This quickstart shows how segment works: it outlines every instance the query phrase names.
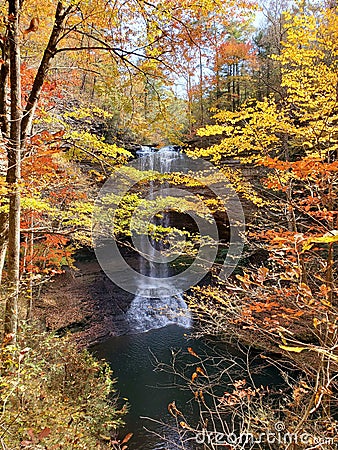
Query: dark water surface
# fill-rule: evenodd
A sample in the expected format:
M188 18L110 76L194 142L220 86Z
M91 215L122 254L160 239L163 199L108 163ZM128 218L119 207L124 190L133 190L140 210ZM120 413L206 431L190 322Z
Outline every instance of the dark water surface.
M145 333L115 337L92 348L93 354L108 361L118 379L117 387L121 397L127 398L131 408L126 418L126 432L133 432L134 436L129 445L129 449L155 450L166 449L170 450L179 448L174 444L179 442L176 433L156 422L141 418L146 417L175 426L175 420L168 412L167 405L175 399L178 407L192 413L192 408L187 402L192 398L190 393L179 389L174 379L174 375L162 370L155 370L157 365L156 359L159 361L169 363L174 352L191 345L188 341L189 330L175 325L171 325L164 328L149 331ZM163 442L160 437L146 430L145 428L165 436L173 442Z
M174 400L178 409L184 412L184 419L196 427L197 421L196 403L192 400L192 393L185 388L190 382L180 382L179 377L166 370L158 370L158 361L169 365L173 355L178 351L178 366L180 371L190 379L196 360L185 352L189 346L197 352L203 352L207 349L205 341L190 339L190 331L176 325L171 325L166 327L134 335L126 335L112 338L92 348L92 352L99 358L103 358L108 361L114 372L114 376L118 378L117 388L121 398L127 398L131 408L125 419L126 423L125 433L130 432L135 433L127 448L131 450L176 450L180 448L180 439L174 428L176 424L175 420L168 412L168 404ZM280 382L280 379L275 371L268 369L255 376L255 383L272 386ZM197 445L193 438L183 448L193 450L201 448L201 444ZM236 372L241 366L233 367L234 380L245 375ZM226 379L223 388L227 386ZM229 366L233 364L229 361Z

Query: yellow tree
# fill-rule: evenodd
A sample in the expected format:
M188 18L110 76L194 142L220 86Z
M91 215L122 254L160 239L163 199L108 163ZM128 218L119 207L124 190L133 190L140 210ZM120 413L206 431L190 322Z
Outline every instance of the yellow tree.
M271 255L261 268L248 265L228 285L211 289L198 289L193 307L227 332L236 333L255 345L284 353L308 376L309 384L295 407L300 420L294 431L298 432L310 423L312 434L317 425L314 414L331 421L329 401L337 401L331 394L336 385L334 373L337 369L338 358L336 350L338 341L337 326L338 315L337 302L337 268L334 254L338 239L338 200L337 196L338 174L338 17L336 8L327 8L313 12L304 5L298 15L285 14L286 37L280 55L273 57L281 63L282 85L286 93L285 97L277 100L272 96L259 101L252 99L236 112L220 111L215 115L216 124L200 130L199 135L220 135L220 143L211 147L191 151L192 156L209 157L225 171L228 158L237 158L245 169L247 163L258 167L261 174L261 183L254 182L251 187L253 198L261 196L263 205L255 225L250 226L248 236L255 245L261 244ZM207 314L213 302L212 315Z

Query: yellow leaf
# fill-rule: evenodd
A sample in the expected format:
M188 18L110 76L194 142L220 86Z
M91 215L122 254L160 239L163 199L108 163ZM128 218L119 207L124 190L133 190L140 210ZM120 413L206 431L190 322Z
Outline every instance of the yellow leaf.
M109 441L111 440L111 437L107 436L101 434L100 437L102 440Z
M280 348L287 351L292 352L300 353L301 352L307 349L306 347L292 347L284 345L279 345Z
M307 241L309 242L322 243L329 243L338 242L338 230L333 230L327 233L326 233L322 236L314 238L311 238Z
M321 322L318 318L314 317L316 318L313 318L313 324L316 329L318 326Z
M280 336L284 345L288 344L287 343L286 339L285 338L281 332L278 332L278 333Z

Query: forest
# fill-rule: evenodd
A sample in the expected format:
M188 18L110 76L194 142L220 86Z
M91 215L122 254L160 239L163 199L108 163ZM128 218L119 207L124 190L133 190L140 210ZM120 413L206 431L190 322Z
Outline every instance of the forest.
M193 450L197 449L334 450L338 445L338 263L338 6L335 0L40 0L0 0L0 446L1 450L38 449Z

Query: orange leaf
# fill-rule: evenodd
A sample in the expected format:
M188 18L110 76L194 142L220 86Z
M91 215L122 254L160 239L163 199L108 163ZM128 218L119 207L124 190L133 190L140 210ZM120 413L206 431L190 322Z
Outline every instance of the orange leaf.
M197 373L203 376L207 376L206 375L204 371L201 367L197 367L196 370Z
M193 356L198 358L198 356L191 347L187 347L189 348L187 349L190 355L191 354Z
M180 425L181 427L187 429L191 431L194 431L186 422L182 421L181 420Z
M13 340L15 336L13 333L8 333L10 334L6 334L3 341L3 346L6 346L9 342Z
M179 415L183 416L183 414L178 410L176 406L175 401L174 401L168 404L168 410L170 414L174 417L177 417Z
M197 377L198 377L198 375L195 371L192 375L191 380L191 382L194 382Z
M260 267L258 270L257 278L257 282L262 283L264 282L269 271L270 270L264 267Z
M133 434L134 433L128 433L121 442L121 444L125 444L126 443L132 438Z

